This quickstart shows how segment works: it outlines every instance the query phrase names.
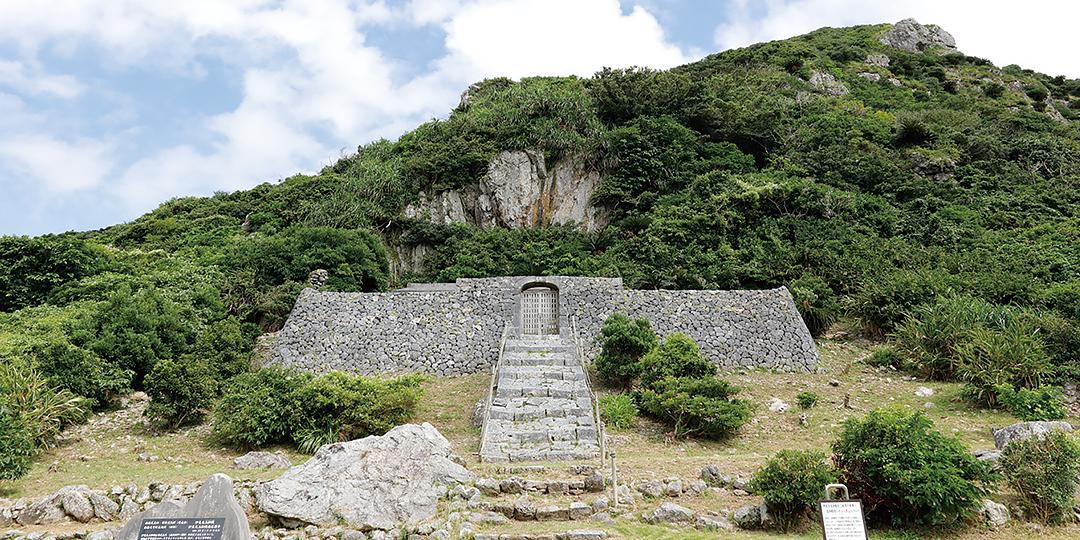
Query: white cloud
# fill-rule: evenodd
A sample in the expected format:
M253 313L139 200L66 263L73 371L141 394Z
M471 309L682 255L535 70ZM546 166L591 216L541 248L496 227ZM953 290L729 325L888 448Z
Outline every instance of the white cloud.
M911 16L925 24L937 24L953 34L960 50L968 54L986 58L998 65L1016 64L1050 74L1080 77L1080 58L1071 42L1080 20L1080 3L1069 0L1046 0L1021 3L1003 0L895 0L888 2L869 2L862 0L772 0L763 3L746 0L736 0L729 5L726 20L715 32L715 42L721 49L725 49L799 35L824 26L843 26L892 22Z
M0 59L0 84L17 91L34 95L45 95L62 98L72 98L78 96L83 90L83 86L73 77L65 75L56 75L44 73L39 69L27 69L27 65L22 62Z
M65 193L98 186L112 170L111 148L109 144L92 140L65 141L48 135L36 134L27 134L7 137L0 141L0 154L6 166L25 179L42 184L49 193Z

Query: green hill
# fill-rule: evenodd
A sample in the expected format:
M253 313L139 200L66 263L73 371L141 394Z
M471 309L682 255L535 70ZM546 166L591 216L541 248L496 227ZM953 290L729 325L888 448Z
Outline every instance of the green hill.
M34 238L0 237L0 355L13 365L34 365L52 381L101 403L132 387L139 388L160 361L207 364L223 379L242 370L256 335L279 328L312 270L327 269L331 291L382 290L418 280L447 280L467 276L560 274L622 277L628 286L640 288L763 288L787 285L815 334L837 321L855 322L874 336L890 335L908 316L930 321L942 299L959 297L990 314L976 325L990 333L1020 332L1040 351L1035 378L1010 372L994 380L1029 387L1075 375L1080 346L1080 80L1050 76L938 48L909 52L880 42L890 25L817 30L804 36L719 53L673 70L604 70L589 78L490 79L473 85L446 119L427 122L397 140L369 143L313 176L300 175L244 191L168 201L144 217L102 230ZM447 222L406 211L438 193L474 191L501 152L527 150L551 167L567 162L600 179L588 199L605 214L604 226L553 225L542 212L519 228ZM949 377L957 349L948 344L918 350L899 337L900 352L926 374ZM994 357L989 348L973 358Z

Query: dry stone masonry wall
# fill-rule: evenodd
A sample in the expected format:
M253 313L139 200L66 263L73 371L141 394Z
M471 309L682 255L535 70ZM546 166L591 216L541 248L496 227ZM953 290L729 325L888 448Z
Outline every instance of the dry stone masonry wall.
M574 322L591 358L597 351L596 338L605 319L616 311L647 319L661 336L682 331L695 339L708 358L722 368L760 368L793 372L808 372L816 369L819 355L787 289L731 291L710 290L700 291L639 290L624 289L620 278L545 277L496 277L459 280L449 284L412 284L404 289L383 293L339 293L304 290L273 348L270 362L318 372L340 369L367 374L419 372L440 375L468 374L488 369L496 361L500 336L509 322L511 335L518 335L521 324L520 292L529 285L546 284L559 290L559 330L564 337L571 337Z

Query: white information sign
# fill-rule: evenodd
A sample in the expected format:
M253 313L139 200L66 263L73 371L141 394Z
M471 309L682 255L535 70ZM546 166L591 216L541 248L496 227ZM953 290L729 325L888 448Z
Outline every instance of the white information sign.
M857 500L829 500L820 502L820 511L824 540L867 540L867 536L861 502Z

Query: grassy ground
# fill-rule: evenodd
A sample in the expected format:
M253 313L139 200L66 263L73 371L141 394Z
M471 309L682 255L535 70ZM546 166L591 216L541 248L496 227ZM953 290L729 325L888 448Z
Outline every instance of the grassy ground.
M785 448L815 448L827 451L843 420L883 405L897 405L927 411L940 431L960 437L972 449L994 447L990 428L1007 425L1018 420L999 412L976 409L960 399L960 385L917 381L901 373L870 367L859 361L871 355L875 344L857 339L824 339L819 341L824 374L731 373L725 376L744 390L739 395L755 404L753 419L732 440L723 442L673 441L661 425L643 419L633 430L610 433L609 440L618 457L620 481L678 477L686 480L698 478L701 467L715 463L726 473L747 478L775 451ZM16 483L0 484L0 497L36 497L68 484L84 484L101 489L132 483L143 485L155 480L178 484L201 479L216 471L251 479L274 477L275 471L232 471L231 460L243 452L214 445L205 426L163 435L147 430L139 418L140 403L129 409L101 416L69 433L66 443L42 457L28 476ZM426 393L415 420L435 424L473 471L483 475L498 475L499 466L478 463L479 430L472 425L471 415L476 402L486 397L489 373L462 377L429 379L425 384ZM635 518L658 505L659 501L639 502L612 526L589 523L518 522L478 529L505 532L544 532L586 527L607 529L615 536L644 539L753 538L821 538L817 529L790 535L755 533L710 533L645 525ZM991 539L1022 538L1080 538L1079 526L1033 528L1017 523L1000 531L969 529L955 533L875 533L874 538L920 538ZM757 500L724 490L697 497L683 497L674 501L699 512L725 512ZM819 395L818 405L807 411L797 409L796 394L809 390ZM772 413L767 408L771 398L780 398L792 407L785 413ZM564 464L550 464L546 477L569 477ZM915 389L923 385L936 391L932 397L916 397ZM156 462L138 461L140 452L160 457ZM295 464L306 457L284 449ZM799 414L808 414L808 424L800 425ZM544 504L545 497L535 497L536 504ZM842 406L847 395L850 408ZM556 497L551 503L567 503Z

